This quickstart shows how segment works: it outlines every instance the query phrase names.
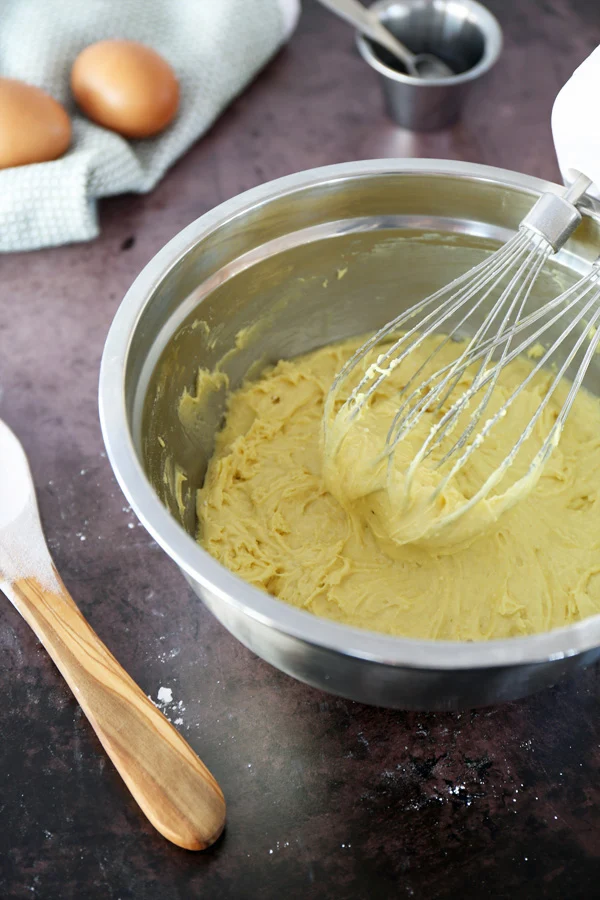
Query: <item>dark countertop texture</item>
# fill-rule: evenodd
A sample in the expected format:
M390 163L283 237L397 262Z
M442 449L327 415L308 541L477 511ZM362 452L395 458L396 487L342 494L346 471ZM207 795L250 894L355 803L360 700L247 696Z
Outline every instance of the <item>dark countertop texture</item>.
M60 573L94 628L146 692L156 699L160 686L171 688L174 702L165 711L218 778L228 801L228 826L222 839L210 851L195 854L174 848L153 830L129 795L64 682L30 630L6 601L0 627L2 694L0 705L0 897L54 900L217 898L424 898L430 900L497 898L590 898L600 896L600 728L598 666L522 702L461 714L414 714L366 707L305 687L261 661L230 636L199 603L176 568L136 520L117 486L104 452L97 414L97 376L104 338L123 295L141 268L173 234L220 202L259 183L298 170L345 160L390 156L444 157L486 163L558 180L549 122L553 97L576 66L600 41L599 0L488 0L505 29L506 45L500 63L472 96L462 122L447 132L418 137L396 129L384 116L377 82L354 50L352 31L310 0L293 40L150 195L113 198L101 207L102 235L92 243L0 258L0 415L18 432L31 459L45 529Z

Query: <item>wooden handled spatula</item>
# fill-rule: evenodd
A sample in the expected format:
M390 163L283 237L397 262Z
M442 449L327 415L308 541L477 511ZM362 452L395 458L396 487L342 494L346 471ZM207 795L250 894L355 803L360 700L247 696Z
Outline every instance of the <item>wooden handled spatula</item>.
M119 664L83 617L64 585L51 559L41 527L33 483L25 452L12 431L0 419L0 588L31 627L64 677L108 754L137 802L149 820L164 837L183 848L201 850L211 845L221 834L225 821L225 802L218 784L187 743Z

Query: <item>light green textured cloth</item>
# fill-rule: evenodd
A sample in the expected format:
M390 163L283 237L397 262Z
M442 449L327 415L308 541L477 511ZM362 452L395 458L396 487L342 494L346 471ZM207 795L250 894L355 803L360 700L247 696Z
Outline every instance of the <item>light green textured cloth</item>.
M129 191L146 192L152 189L171 165L202 135L232 98L236 96L288 37L297 19L298 0L57 0L3 0L0 12L0 76L19 79L43 88L64 104L73 121L72 147L57 161L0 170L0 251L16 251L91 239L98 234L96 199ZM96 41L114 37L137 40L154 48L171 63L180 81L181 97L178 119L161 135L142 141L130 141L95 124L79 114L70 94L69 79L72 62L83 48Z

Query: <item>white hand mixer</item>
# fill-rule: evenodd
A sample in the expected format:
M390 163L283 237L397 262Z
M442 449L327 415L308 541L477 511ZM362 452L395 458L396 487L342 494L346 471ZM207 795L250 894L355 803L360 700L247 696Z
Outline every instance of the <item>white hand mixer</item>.
M504 459L459 506L435 518L432 533L437 533L487 497L505 476L566 373L576 372L553 423L524 474L503 495L499 510L507 509L535 485L546 461L559 441L562 428L600 341L600 259L578 283L531 313L526 306L547 258L562 247L582 219L576 205L587 191L592 197L600 180L600 145L587 116L580 111L595 100L594 90L600 83L600 47L579 68L557 96L552 118L554 140L563 176L570 185L561 195L545 192L523 220L516 235L476 267L395 318L358 349L337 376L327 398L324 416L325 451L331 465L360 414L366 409L377 390L398 366L415 358L415 366L405 383L399 387L397 412L390 423L385 445L375 463L387 458L389 477L398 445L414 431L426 412L437 411L437 419L404 472L402 501L408 507L416 474L427 459L440 472L429 499L432 506L529 384L544 369L553 371L552 379L537 408ZM492 415L485 417L503 369L518 356L528 353L536 359L535 365ZM484 313L483 319L455 359L436 368L438 356L451 340L457 339ZM383 341L389 344L370 366L365 361ZM432 334L441 338L423 360L423 347L430 348ZM473 378L466 389L460 385L467 370ZM437 448L438 461L432 463L431 455ZM565 354L564 342L570 339L572 343Z

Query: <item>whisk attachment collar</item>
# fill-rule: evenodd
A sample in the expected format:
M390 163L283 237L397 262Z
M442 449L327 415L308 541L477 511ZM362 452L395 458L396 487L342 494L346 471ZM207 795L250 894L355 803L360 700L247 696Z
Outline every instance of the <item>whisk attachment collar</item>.
M548 192L541 195L530 211L524 218L520 227L538 235L550 244L554 253L562 248L580 222L582 217L576 206L563 196Z

